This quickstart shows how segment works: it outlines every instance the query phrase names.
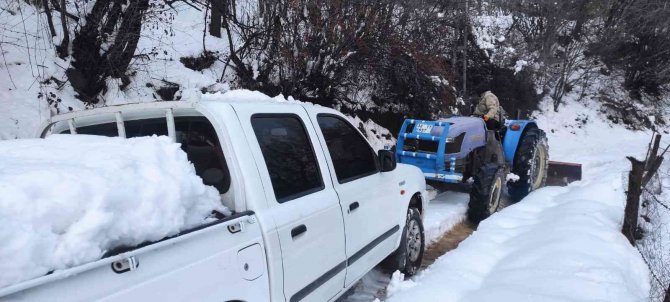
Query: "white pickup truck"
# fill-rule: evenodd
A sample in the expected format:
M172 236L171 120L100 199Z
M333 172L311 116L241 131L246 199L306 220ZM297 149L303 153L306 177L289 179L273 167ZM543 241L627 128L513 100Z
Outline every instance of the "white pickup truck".
M151 135L165 135L180 143L204 182L219 189L223 203L234 212L230 216L217 215L218 220L162 240L108 251L101 260L50 274L0 289L0 301L334 301L379 262L410 275L416 272L423 256L424 242L422 219L425 206L425 182L422 172L414 167L395 163L394 155L389 151L374 151L361 133L340 113L332 109L300 103L258 101L242 101L163 102L114 106L60 115L51 119L41 133L42 137L57 133L83 134L128 137Z

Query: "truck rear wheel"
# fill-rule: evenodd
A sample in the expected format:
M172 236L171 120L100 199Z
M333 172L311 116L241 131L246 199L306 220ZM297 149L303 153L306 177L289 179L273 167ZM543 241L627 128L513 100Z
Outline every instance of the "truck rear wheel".
M515 156L514 165L512 172L520 177L516 182L508 182L508 192L512 202L517 202L524 198L531 192L545 185L547 177L548 161L548 147L545 134L541 129L534 128L526 131L522 138Z
M470 194L470 200L468 205L467 216L470 221L476 224L485 219L497 211L500 204L501 194L504 182L503 175L503 170L501 166L495 163L490 163L481 167L474 176L474 180Z
M401 241L398 248L382 262L382 268L389 272L393 272L397 270L401 271L406 276L412 276L417 273L421 265L425 247L425 238L423 225L419 211L415 208L410 208L407 213L407 220L401 236Z

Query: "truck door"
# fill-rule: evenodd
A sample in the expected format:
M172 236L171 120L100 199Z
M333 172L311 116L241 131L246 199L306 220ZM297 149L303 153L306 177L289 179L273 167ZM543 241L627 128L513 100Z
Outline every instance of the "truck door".
M234 107L245 129L253 155L258 165L269 206L270 214L275 221L282 254L284 295L287 301L325 301L333 297L343 290L346 268L344 229L342 215L337 195L332 186L324 155L313 128L305 111L299 106L264 104L260 114L257 106L242 105Z
M339 197L345 223L347 264L346 286L357 280L376 265L394 250L401 229L397 219L399 211L403 211L401 206L399 188L392 174L379 172L376 152L358 130L341 115L334 114L326 108L320 113L316 110L310 114L313 123L318 125L319 138L327 153L334 187Z

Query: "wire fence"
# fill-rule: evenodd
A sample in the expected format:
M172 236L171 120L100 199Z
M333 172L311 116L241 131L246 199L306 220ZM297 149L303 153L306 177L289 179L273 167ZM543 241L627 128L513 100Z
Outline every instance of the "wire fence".
M663 179L670 179L668 173L660 173L660 174L653 183L650 184L643 190L640 215L640 235L641 239L637 241L637 247L649 269L651 282L650 297L650 301L657 302L667 302L670 296L667 297L670 284L670 207L666 193L669 188L663 186Z
M622 231L632 245L636 247L640 253L650 272L650 287L649 300L653 302L670 302L670 167L662 165L664 157L670 146L666 148L659 154L661 135L654 134L648 148L647 156L643 162L632 157L628 157L633 169L628 173L628 187L626 201L626 206Z

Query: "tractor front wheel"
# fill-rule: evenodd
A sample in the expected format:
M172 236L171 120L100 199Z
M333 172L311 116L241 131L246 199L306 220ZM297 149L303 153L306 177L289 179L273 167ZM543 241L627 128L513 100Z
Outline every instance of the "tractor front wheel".
M470 194L470 200L468 206L467 217L471 222L476 224L485 219L497 211L500 204L501 194L504 182L503 168L499 165L495 163L488 163L480 168L474 176L474 180Z
M531 192L545 185L547 177L548 161L548 147L545 134L541 129L533 128L528 130L524 133L515 156L512 172L520 177L518 180L513 182L508 182L508 192L512 202L517 202L524 198Z

